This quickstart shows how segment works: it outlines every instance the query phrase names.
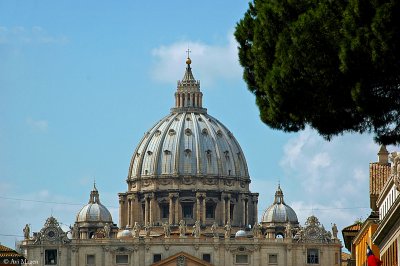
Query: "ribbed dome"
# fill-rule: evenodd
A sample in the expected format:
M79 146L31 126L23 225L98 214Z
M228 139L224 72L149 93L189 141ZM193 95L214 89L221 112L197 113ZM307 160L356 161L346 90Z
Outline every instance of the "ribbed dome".
M298 219L296 214L294 210L289 206L285 204L283 197L283 193L279 185L278 188L275 194L275 198L274 202L271 206L267 208L262 217L262 223L285 223L289 222L293 224L298 224Z
M110 213L106 207L100 203L99 195L98 191L94 185L94 187L92 191L91 191L89 203L82 208L77 215L76 222L95 222L112 223L112 217Z
M218 120L207 114L207 110L202 107L202 94L200 90L200 82L194 79L190 65L188 63L183 79L179 81L175 98L176 102L175 107L171 109L171 114L160 120L146 133L133 154L129 170L128 178L133 179L144 177L179 176L219 176L249 178L245 157L237 141L229 130Z

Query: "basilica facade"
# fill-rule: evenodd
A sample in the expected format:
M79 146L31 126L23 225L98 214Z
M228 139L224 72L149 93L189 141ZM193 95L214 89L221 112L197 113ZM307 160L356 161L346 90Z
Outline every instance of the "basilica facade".
M119 224L115 223L110 213L100 200L100 194L95 184L90 194L88 203L77 212L75 223L67 233L63 231L55 217L49 217L40 231L31 235L29 227L24 230L25 238L20 244L22 253L28 260L37 261L42 265L104 266L115 265L286 265L340 265L341 244L337 237L337 229L334 225L331 232L326 231L315 216L309 217L304 225L300 225L294 210L285 203L282 188L278 186L274 199L258 221L258 194L249 190L250 178L245 157L239 143L228 128L209 114L203 103L200 82L193 77L191 59L187 57L184 77L178 82L175 94L175 105L168 114L147 131L132 155L127 178L127 190L119 195Z

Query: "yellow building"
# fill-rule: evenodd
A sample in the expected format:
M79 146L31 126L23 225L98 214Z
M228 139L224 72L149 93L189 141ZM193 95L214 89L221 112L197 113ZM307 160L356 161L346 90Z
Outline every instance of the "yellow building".
M373 252L376 257L379 258L379 249L376 245L372 243L372 237L376 230L378 226L378 217L370 216L366 220L362 225L357 235L353 240L353 244L355 248L356 266L362 266L367 265L367 244L369 245Z

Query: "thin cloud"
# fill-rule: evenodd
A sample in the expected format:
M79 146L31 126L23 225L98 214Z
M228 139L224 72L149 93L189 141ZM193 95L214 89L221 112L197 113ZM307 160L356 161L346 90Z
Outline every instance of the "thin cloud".
M290 204L303 222L309 215L314 214L325 224L336 223L339 229L351 224L360 217L366 217L370 214L369 203L369 163L377 160L376 155L379 149L378 145L374 143L371 135L346 134L335 138L330 142L325 141L315 130L308 128L294 137L288 140L283 149L284 154L280 162L286 180L291 180L298 185L295 191L285 190L286 194L295 194L299 200ZM299 189L305 193L298 193Z
M26 124L32 129L38 131L44 132L48 130L48 122L45 120L35 120L29 117L29 118L26 119Z
M176 77L183 76L186 57L185 52L189 47L191 51L190 56L192 60L192 66L194 75L196 79L200 79L202 83L206 85L214 83L217 80L240 80L242 71L238 61L237 44L232 33L227 35L227 42L223 45L215 45L192 41L181 41L167 45L160 46L152 50L152 54L155 59L151 74L154 80L161 82L172 83L176 82Z
M4 26L0 26L0 44L26 44L24 45L33 44L65 44L70 40L64 35L54 35L47 32L46 30L39 26L35 26L30 28L28 28L21 26L8 27Z

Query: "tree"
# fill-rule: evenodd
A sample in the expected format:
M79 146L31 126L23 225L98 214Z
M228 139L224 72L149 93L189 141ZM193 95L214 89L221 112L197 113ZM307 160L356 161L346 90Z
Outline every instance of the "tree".
M400 38L400 1L358 0L254 0L242 19L236 26L235 37L239 44L239 60L244 69L243 76L251 92L255 94L260 113L261 120L272 128L288 131L300 131L308 125L315 129L326 139L345 132L374 132L376 141L383 144L400 144Z

